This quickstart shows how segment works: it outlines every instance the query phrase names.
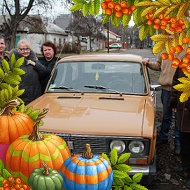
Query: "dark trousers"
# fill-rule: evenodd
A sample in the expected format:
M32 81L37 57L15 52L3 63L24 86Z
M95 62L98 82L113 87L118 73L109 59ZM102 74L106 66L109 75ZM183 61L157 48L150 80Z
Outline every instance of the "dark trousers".
M190 174L190 133L188 133L180 132L180 140L181 150L180 154L183 168L186 170L187 170L188 174Z

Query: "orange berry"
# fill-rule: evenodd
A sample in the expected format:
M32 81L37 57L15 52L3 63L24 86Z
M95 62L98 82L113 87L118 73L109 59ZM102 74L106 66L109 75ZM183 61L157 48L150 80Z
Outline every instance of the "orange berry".
M174 58L174 57L173 53L169 53L168 55L168 59L171 60L175 59Z
M147 23L148 25L152 25L153 24L153 20L148 20Z
M188 53L190 53L190 47L188 47L186 51Z
M105 0L105 2L109 3L110 2L113 0Z
M14 188L18 190L19 188L20 190L20 185L19 184L15 184L14 187Z
M108 6L106 2L102 2L104 3L101 3L101 8L104 10L108 8Z
M111 10L114 12L115 14L117 12L115 8Z
M25 183L22 187L26 190L27 190L28 187Z
M177 26L177 23L172 23L170 26L174 28L178 27Z
M4 187L0 187L0 190L4 190Z
M9 183L6 183L6 185L5 183L3 187L5 187L3 188L10 187Z
M11 190L17 190L13 187L11 187Z
M181 45L177 45L176 47L176 51L179 53L181 53L183 51L183 47Z
M150 20L151 19L152 19L154 15L152 11L151 13L148 14Z
M164 13L161 13L159 16L160 21L161 20L164 19Z
M181 19L179 19L178 22L179 25L183 25L184 23L185 22Z
M119 18L122 16L122 11L116 11L115 15L118 19Z
M176 30L172 27L170 26L169 26L169 30L172 31Z
M19 190L23 190L25 189L21 187Z
M188 53L187 52L186 57L190 58L190 53Z
M166 26L167 25L167 21L164 19L162 19L160 24L163 26Z
M176 23L177 21L176 17L171 17L170 20L171 23Z
M190 67L189 63L186 67L186 70L189 74L190 72Z
M179 26L177 27L175 28L177 29L175 29L177 33L181 33L182 32L182 28Z
M165 30L166 28L166 26L162 25L160 26L162 30Z
M180 62L181 61L177 58L174 58L172 61L172 66L173 68L177 68Z
M153 27L155 30L159 30L160 26L161 25L153 25Z
M132 12L129 8L129 10L128 14L129 16Z
M145 17L148 21L149 18L149 14L146 14Z
M154 20L154 22L156 25L160 25L160 18L159 20L158 18Z
M181 28L184 30L186 27L186 25L184 24L180 26L182 27Z
M167 21L171 20L170 19L170 15L167 15L167 16L163 18Z
M116 11L120 11L121 9L121 5L120 4L116 4L115 7L115 8Z
M121 7L126 8L127 8L127 2L125 1L121 1L120 3Z
M175 47L171 46L169 49L170 54L171 53L175 53L176 51Z
M8 179L9 182L12 182L13 181L13 177L11 175Z
M15 180L16 183L19 184L22 182L20 177L17 177Z
M8 184L8 180L4 179L2 183L4 186L4 184Z
M6 188L3 189L5 190L10 190L10 187L6 187Z
M112 9L108 8L106 9L105 10L105 14L107 15L111 15L112 13Z
M127 8L123 8L122 11L123 14L128 15L129 11L129 9Z
M130 5L129 8L132 12L133 11L136 9L136 6L134 5Z
M183 61L184 63L188 63L189 62L189 58L187 57L183 57Z
M115 7L115 3L113 1L108 3L108 8L113 9Z
M168 54L166 53L162 53L161 56L163 60L169 59L168 58Z

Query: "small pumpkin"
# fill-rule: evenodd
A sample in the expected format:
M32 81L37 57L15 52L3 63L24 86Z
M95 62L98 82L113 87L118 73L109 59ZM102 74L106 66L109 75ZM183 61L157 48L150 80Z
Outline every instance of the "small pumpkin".
M46 165L43 161L42 165L43 163L44 168L38 168L34 169L28 180L28 183L31 188L35 190L61 190L63 185L63 179L61 175L55 170L50 169L52 168L48 168L47 163Z
M9 144L10 144L20 136L27 134L30 134L32 131L34 122L33 121L28 115L22 112L13 110L12 109L20 105L20 103L18 100L14 99L10 101L9 101L0 112L0 155L0 159L5 163L6 152L8 148Z
M41 134L39 131L39 123L42 118L48 113L48 109L44 109L39 115L36 120L33 127L33 131L31 135L24 135L16 139L9 147L7 151L6 157L6 161L8 169L13 172L13 176L20 177L27 183L29 175L32 173L33 169L42 167L42 162L46 162L47 165L54 170L56 170L59 172L64 161L70 157L70 151L65 141L60 137L53 134Z
M81 155L79 154L69 158L65 161L61 169L61 175L63 176L64 182L64 187L68 190L95 190L93 189L100 190L110 190L111 187L113 182L113 172L111 167L106 159L99 155L94 155L91 153L91 149L89 144L86 144L86 151Z

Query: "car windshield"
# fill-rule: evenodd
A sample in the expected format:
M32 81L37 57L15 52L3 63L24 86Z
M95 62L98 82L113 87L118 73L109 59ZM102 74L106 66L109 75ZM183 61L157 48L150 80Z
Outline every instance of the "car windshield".
M77 61L73 62L63 62L59 63L55 69L49 85L47 92L84 92L93 93L110 93L133 94L140 94L142 95L147 93L147 89L145 81L144 70L141 64L137 62L111 61L106 61L108 62L102 61Z

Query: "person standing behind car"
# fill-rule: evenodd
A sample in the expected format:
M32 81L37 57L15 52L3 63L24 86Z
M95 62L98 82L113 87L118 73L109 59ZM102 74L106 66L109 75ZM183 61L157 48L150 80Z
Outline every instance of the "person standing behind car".
M160 144L164 144L168 143L169 132L171 125L172 119L173 115L172 117L173 112L172 111L172 107L170 106L169 105L170 96L172 87L172 80L176 69L171 67L171 61L167 59L168 60L163 60L161 56L161 55L163 52L158 54L157 61L155 62L150 62L149 58L144 58L142 62L143 64L147 65L150 69L158 71L160 71L160 76L158 81L162 88L161 95L161 99L163 106L163 116L161 128L160 133L159 131L158 142ZM180 141L179 130L177 126L177 114L175 114L175 132L174 130L175 136L175 152L178 156L180 153Z
M181 94L182 93L178 91L173 88L172 87L171 95L170 104L173 109L176 113L177 110L178 124L180 131L180 138L181 150L180 154L182 163L182 167L181 171L180 170L180 168L176 168L178 169L176 170L182 172L183 171L187 172L188 176L187 175L188 178L186 182L186 185L189 189L190 187L190 97L186 102L182 103L180 102L179 98ZM180 83L178 79L178 78L185 77L186 77L181 68L177 68L177 69L173 78L173 86L178 84Z
M50 41L47 41L43 43L41 47L41 51L43 55L43 57L38 57L38 58L40 62L40 63L44 65L46 69L48 74L47 75L46 77L41 80L42 90L43 93L45 89L49 79L54 66L55 66L55 63L60 59L56 57L57 49L56 45Z
M21 69L25 71L25 75L21 75L21 80L22 80L19 85L19 89L25 89L24 93L19 97L24 101L25 105L29 104L31 102L35 99L42 95L41 87L40 78L44 78L47 74L45 67L38 61L36 56L35 55L35 54L30 48L29 42L27 40L23 39L18 42L18 48L16 49L11 50L10 55L11 57L14 52L15 56L16 60L17 60L22 57L24 57L24 62L20 68Z

